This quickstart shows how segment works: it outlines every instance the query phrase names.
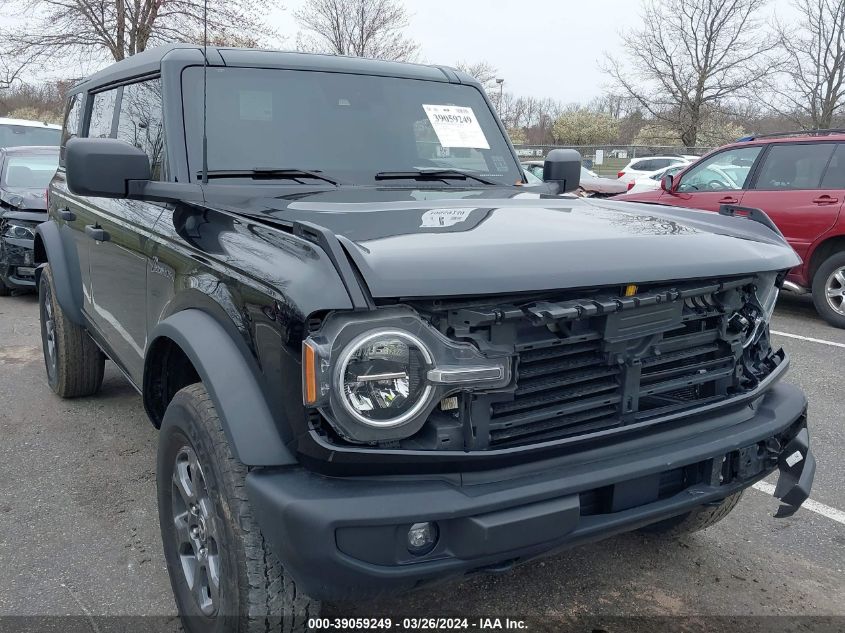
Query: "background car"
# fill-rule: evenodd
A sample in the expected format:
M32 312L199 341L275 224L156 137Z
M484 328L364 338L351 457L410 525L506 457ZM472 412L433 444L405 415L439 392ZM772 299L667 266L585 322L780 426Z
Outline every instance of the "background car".
M639 177L635 180L627 183L628 193L634 193L642 191L650 191L659 189L662 178L666 175L675 175L688 166L685 164L671 166L663 169L652 175Z
M635 181L638 178L645 176L651 176L660 171L675 165L687 165L699 158L695 156L679 155L664 155L662 156L651 156L632 159L622 170L618 172L618 179L626 183Z
M20 119L4 118L0 117L0 148L7 147L32 146L59 146L61 138L61 126L44 122Z
M604 197L616 195L626 191L626 185L615 179L601 177L594 172L582 166L579 184L585 195L593 197ZM542 181L543 175L543 161L523 161L522 165L526 173L531 173Z
M663 183L659 189L625 194L616 199L640 202L646 202L716 211L723 205L737 205L762 209L767 213L804 261L790 272L785 287L797 292L812 292L814 304L820 315L835 326L845 328L845 219L841 214L845 193L845 132L822 130L745 138L716 150Z
M47 219L46 188L58 168L59 147L17 147L0 149L0 296L8 296L12 289L33 289L35 285L35 276L33 244L35 227Z

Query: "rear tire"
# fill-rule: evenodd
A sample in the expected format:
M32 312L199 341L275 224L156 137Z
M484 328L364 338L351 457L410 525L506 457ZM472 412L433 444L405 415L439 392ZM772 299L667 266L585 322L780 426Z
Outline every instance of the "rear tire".
M263 537L248 500L245 484L248 469L233 456L213 403L203 385L199 383L184 388L175 395L164 416L159 442L157 469L159 515L163 546L172 588L185 630L191 633L239 633L273 631L292 633L307 630L308 619L319 616L319 603L298 592L297 587Z
M712 526L726 517L737 505L742 496L743 490L726 498L716 506L704 506L687 513L643 527L641 531L652 534L667 536L680 536L696 532Z
M821 264L815 273L812 282L812 295L814 304L820 316L831 325L840 328L845 328L845 252L839 252L832 255Z
M39 282L39 308L41 324L42 344L49 385L54 392L63 398L69 398L94 395L99 389L103 381L105 357L85 330L67 317L55 297L53 277L49 263L43 268Z

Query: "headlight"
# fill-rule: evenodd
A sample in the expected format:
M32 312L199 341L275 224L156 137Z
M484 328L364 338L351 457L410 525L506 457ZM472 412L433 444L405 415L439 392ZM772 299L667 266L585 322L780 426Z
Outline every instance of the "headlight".
M3 234L4 237L20 239L34 239L34 234L31 228L21 225L9 223L5 227Z
M319 330L303 341L303 402L308 407L317 407L342 438L357 442L372 442L396 440L412 436L422 428L436 404L446 397L462 391L503 389L510 384L512 359L504 353L495 358L483 355L471 344L450 340L425 322L410 308L382 309L367 313L337 313L328 317Z
M341 392L341 400L347 411L357 420L369 426L384 428L399 426L417 414L428 404L433 390L426 378L427 369L432 363L432 356L425 344L415 337L398 331L384 331L364 335L351 343L338 365L337 383Z

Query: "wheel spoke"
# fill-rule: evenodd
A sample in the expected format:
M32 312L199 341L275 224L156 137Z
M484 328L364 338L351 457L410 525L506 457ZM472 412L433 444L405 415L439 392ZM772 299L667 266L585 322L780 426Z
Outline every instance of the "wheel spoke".
M214 554L208 556L208 563L206 568L208 579L208 587L212 603L217 604L219 599L220 579L220 558L218 554Z
M181 460L177 462L173 475L173 484L187 507L196 503L196 494L190 474L189 469L189 464L187 460Z
M182 568L188 589L194 594L200 584L200 566L196 557L192 554L185 555L181 555Z
M841 297L842 295L842 290L838 289L831 288L827 288L826 292L827 296L832 298L835 297Z
M836 281L840 284L840 288L845 288L845 272L841 269L834 273L834 277Z

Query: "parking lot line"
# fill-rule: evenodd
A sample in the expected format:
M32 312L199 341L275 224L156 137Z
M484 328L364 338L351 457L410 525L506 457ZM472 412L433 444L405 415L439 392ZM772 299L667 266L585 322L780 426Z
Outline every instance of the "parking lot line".
M841 524L845 525L845 512L817 502L809 499L803 503L801 507L821 515ZM770 495L774 493L775 486L763 481L754 484L753 488Z
M823 344L843 348L845 348L845 344L826 340L803 336L775 330L771 330L772 334L805 341L810 342Z

